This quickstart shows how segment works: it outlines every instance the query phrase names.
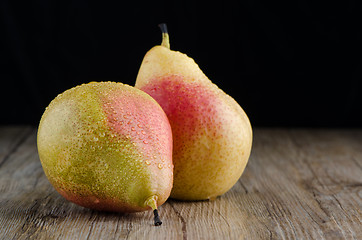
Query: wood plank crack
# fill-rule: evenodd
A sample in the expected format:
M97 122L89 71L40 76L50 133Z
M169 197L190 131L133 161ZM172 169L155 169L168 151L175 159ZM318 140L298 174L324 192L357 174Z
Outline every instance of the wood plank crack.
M127 231L126 240L128 240L130 236L130 232L131 233L133 229L133 225L131 222L128 226Z
M97 218L97 216L95 216L95 211L93 210L92 209L91 214L89 218L90 221L91 219L91 225L88 233L86 239L89 240L90 238L90 234L91 236L94 227L95 221Z
M173 203L172 204L170 200L169 204L176 214L179 219L180 219L182 227L183 240L187 240L187 233L186 222L184 218L182 216L179 211L177 211Z

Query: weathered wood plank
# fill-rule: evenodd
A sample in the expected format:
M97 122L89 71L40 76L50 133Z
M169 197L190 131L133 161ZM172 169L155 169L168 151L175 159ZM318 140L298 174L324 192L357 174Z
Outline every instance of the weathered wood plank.
M28 127L0 127L0 239L159 239L362 239L362 130L323 130L303 129L299 130L277 129L255 129L254 144L250 161L243 176L229 192L213 201L186 202L169 200L159 209L164 224L160 227L152 226L152 212L129 214L107 213L89 210L75 205L65 200L52 188L42 171L36 148L36 130Z
M22 144L25 139L30 133L32 129L30 127L24 126L8 126L4 127L0 127L0 168L14 151L15 152L20 145Z

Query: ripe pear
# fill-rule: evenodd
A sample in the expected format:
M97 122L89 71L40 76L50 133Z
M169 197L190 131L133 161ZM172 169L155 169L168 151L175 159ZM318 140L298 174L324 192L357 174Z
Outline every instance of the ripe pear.
M154 210L156 226L160 224L157 211L157 207L164 203L170 194L173 178L172 149L172 134L170 125L166 115L157 102L147 94L133 87L121 83L107 82L92 82L72 88L57 96L46 109L41 119L38 130L37 141L39 157L44 171L50 182L59 193L68 200L81 206L98 210L124 212L144 211L150 209Z
M153 97L161 106L167 115L171 125L173 137L173 149L174 181L171 193L172 198L183 200L199 200L214 199L228 191L238 180L242 174L247 164L251 150L252 142L252 129L249 119L238 103L209 80L200 69L193 59L182 53L170 50L169 38L165 24L160 24L163 36L162 45L154 47L147 52L140 67L136 81L135 87L144 91Z

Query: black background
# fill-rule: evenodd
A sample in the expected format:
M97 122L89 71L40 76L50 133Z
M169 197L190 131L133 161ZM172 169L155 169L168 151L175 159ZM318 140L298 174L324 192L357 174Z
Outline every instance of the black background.
M227 93L236 99L246 112L254 126L285 127L362 127L362 98L361 93L362 55L362 9L360 1L312 1L300 0L278 3L271 1L209 1L202 4L195 1L142 2L138 1L109 3L103 1L91 2L83 0L71 1L28 1L23 3L7 0L1 0L0 4L1 10L1 57L0 124L28 124L37 125L45 108L56 95L76 85L92 81L119 81L133 86L144 54L152 47L161 43L161 35L157 25L163 21L168 24L172 49L184 52L194 59L209 78Z

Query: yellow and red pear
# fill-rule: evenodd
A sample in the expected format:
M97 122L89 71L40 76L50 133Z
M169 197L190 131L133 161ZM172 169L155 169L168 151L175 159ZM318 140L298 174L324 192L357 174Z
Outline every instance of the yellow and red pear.
M84 207L99 210L125 212L143 211L152 208L157 216L157 207L164 203L170 194L173 178L172 149L172 134L169 122L164 112L156 101L147 94L133 87L119 83L109 82L93 82L72 88L57 96L46 109L42 117L39 125L37 141L39 155L44 172L55 189L68 200Z
M161 46L156 46L147 52L140 67L135 86L152 96L161 106L167 115L171 125L173 137L174 182L171 197L183 200L196 200L213 199L226 192L235 184L242 174L247 164L251 150L252 142L252 129L248 117L238 103L209 80L200 69L193 59L182 53L170 50L169 37L165 25L160 25L163 32L163 40Z

